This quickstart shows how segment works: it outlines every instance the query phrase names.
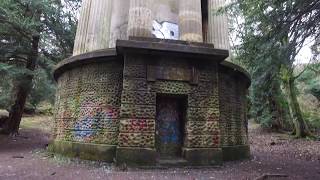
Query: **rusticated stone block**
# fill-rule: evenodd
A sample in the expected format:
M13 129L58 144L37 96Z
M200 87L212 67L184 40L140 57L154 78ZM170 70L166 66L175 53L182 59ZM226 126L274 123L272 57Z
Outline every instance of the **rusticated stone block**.
M122 88L121 84L115 84L107 82L106 84L105 82L101 83L89 82L91 81L84 83L81 86L81 95L84 95L88 93L95 93L98 95L102 95L106 93L111 94L119 94L120 91L121 93Z
M150 91L150 84L149 86L145 78L131 78L127 77L123 79L123 89L125 89L127 91L135 90L136 91Z
M220 145L220 136L218 135L192 135L186 134L185 142L184 143L187 148L212 148L219 147Z
M211 81L209 82L200 82L196 85L192 86L191 87L190 93L206 95L211 95L215 93L217 93L219 92L215 89L218 89L217 85L215 84Z
M192 135L219 135L220 133L219 122L217 121L188 121L186 124L186 133Z
M104 72L100 72L94 71L82 76L82 82L92 82L92 79L95 83L99 83L108 82L110 84L115 84L122 78L122 74L120 69L119 71Z
M219 119L219 109L217 108L195 108L191 107L187 109L187 119L190 121L218 121Z
M95 107L99 106L100 107L109 106L120 107L121 103L121 95L120 93L116 94L107 94L99 95L93 92L90 93L90 92L81 96L80 95L80 99L81 107Z
M123 104L127 104L144 105L155 105L156 103L156 93L144 91L123 91L122 95L121 100Z
M155 131L155 120L153 119L122 119L120 122L120 132L125 133L137 133L141 132L146 133L144 132L154 133Z
M71 141L85 143L108 144L109 145L116 145L118 141L118 133L116 132L109 132L101 130L64 130L59 132L57 132L57 138L58 140L67 141Z
M104 107L80 107L78 116L75 116L79 119L77 120L87 119L85 118L90 118L94 117L98 119L114 119L119 118L120 109L118 107L106 106Z
M119 146L122 147L154 147L154 142L155 140L154 133L120 133L119 136Z
M200 94L196 93L194 94L190 94L189 98L188 99L188 107L195 107L212 108L219 108L219 99L218 95L212 94L211 95L205 94Z
M93 143L100 144L117 145L118 143L118 132L112 132L98 131L94 138L93 138L91 142Z
M135 119L136 118L141 119L139 118L150 119L154 119L156 114L156 106L154 105L139 105L125 104L121 104L121 110L120 114L122 118L131 118Z
M154 91L158 92L156 93L171 94L182 94L184 95L189 93L190 91L190 84L186 82L176 81L157 81L154 86Z
M147 74L147 70L146 65L127 65L129 66L125 66L123 75L126 77L145 78L146 78Z
M57 128L61 129L74 130L93 130L97 131L101 130L111 132L117 132L119 128L119 120L117 119L110 119L92 118L88 118L83 120L69 119L56 119L56 121L55 123Z

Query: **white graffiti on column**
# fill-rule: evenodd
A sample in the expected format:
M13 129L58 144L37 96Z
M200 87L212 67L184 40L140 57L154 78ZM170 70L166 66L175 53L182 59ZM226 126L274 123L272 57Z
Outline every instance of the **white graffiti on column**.
M155 37L163 39L167 39L178 40L179 36L179 28L177 24L164 21L165 22L159 23L155 20L153 22L153 29L152 33Z

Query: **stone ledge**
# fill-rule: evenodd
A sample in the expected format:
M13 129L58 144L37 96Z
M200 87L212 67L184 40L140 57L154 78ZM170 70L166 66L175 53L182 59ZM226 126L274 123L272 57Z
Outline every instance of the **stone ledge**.
M183 151L183 158L184 158L188 161L188 165L195 166L204 166L221 165L222 163L222 152L221 148L184 148Z
M222 147L223 160L226 161L231 161L245 159L249 159L250 157L250 146L248 145L241 145L239 146L232 146Z
M66 71L67 71L80 66L83 65L95 63L102 63L116 60L119 58L115 49L101 49L103 50L99 50L81 54L74 56L72 56L62 61L55 66L53 75L54 75L55 80L58 80L59 76Z
M157 154L156 150L152 148L137 148L123 147L119 147L117 148L116 159L116 164L118 165L125 164L131 166L156 166L157 161L156 163Z
M110 163L114 161L114 158L116 154L116 146L110 145L95 144L87 143L82 143L67 141L54 141L48 147L49 151L60 154L70 157L77 157L81 159L88 160L103 161L108 162Z
M221 49L215 49L213 45L209 44L201 43L192 43L185 41L169 40L165 40L156 38L136 37L130 37L130 40L117 40L116 47L118 54L135 53L133 54L162 55L164 54L175 57L192 58L196 59L197 61L202 60L208 60L216 62L221 62L225 60L229 55L229 51Z

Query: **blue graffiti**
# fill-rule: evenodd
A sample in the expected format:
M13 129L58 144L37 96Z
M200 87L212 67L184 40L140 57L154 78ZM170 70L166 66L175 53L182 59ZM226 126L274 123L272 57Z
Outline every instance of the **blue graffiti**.
M95 110L92 110L92 112L90 112L84 117L78 121L74 124L74 136L76 140L81 141L85 141L94 136L99 132L96 131L102 128L112 126L112 120L115 115L113 108L103 107L100 108Z
M74 134L76 139L79 140L83 141L83 140L91 137L95 135L96 133L96 131L92 131L93 127L97 125L97 119L96 119L93 117L86 117L81 120L77 122L76 123L74 127L75 129Z
M179 125L177 121L174 121L170 122L164 122L161 124L160 131L160 141L163 143L179 143L180 138Z
M159 103L159 111L157 115L157 118L159 122L158 126L160 138L160 141L165 144L169 143L173 143L178 144L181 139L180 127L179 120L179 113L177 110L178 104L174 102L168 103L170 100L168 101L164 101Z

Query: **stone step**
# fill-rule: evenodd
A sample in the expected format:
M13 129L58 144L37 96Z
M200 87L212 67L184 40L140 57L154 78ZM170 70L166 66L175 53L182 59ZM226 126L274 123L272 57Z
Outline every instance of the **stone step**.
M162 159L162 158L158 160L158 164L159 166L172 167L180 167L187 166L188 164L187 160L186 160L182 158L179 158L175 157L173 158L167 158L163 159L165 158Z

